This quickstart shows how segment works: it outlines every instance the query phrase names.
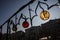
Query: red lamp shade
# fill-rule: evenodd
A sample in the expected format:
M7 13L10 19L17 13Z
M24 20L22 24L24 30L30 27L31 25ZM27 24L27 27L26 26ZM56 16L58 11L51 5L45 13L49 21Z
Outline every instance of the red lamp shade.
M29 24L27 21L24 21L22 24L23 27L26 28L30 25Z

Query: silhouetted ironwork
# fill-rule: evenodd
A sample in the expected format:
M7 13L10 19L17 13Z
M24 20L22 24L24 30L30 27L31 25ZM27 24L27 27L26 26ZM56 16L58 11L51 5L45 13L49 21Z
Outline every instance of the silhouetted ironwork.
M43 0L46 1L48 0Z
M10 18L1 25L2 26L6 23L13 17L17 14L27 6L33 3L35 0L31 0L31 1L24 5L20 8L19 9L19 10L14 13Z
M2 31L2 29L2 28L6 22L7 24L7 31L6 40L8 40L8 36L10 33L11 29L10 28L10 21L11 23L11 24L17 25L16 23L17 19L17 16L16 15L27 6L33 3L35 0L31 0L31 1L24 5L20 8L17 10L19 11L17 11L6 21L0 26L1 28ZM14 23L13 21L11 22L11 18L14 17L14 15L16 19L15 20L15 24ZM1 33L3 32L1 31ZM26 18L25 17L25 19L26 19Z
M31 0L31 1L24 5L20 8L6 21L0 27L0 31L2 33L2 28L4 26L4 24L6 24L7 23L7 32L6 32L7 34L6 34L6 40L8 40L9 39L9 36L11 32L11 28L10 28L10 25L13 25L12 29L13 29L13 31L15 31L16 32L17 31L17 25L19 25L20 24L20 21L21 19L24 19L26 23L27 19L30 19L31 25L32 28L31 29L35 29L33 30L34 32L31 31L32 32L31 35L28 34L30 31L29 32L26 32L26 34L22 32L23 34L20 35L21 37L20 39L18 38L19 40L39 40L39 38L43 37L43 36L50 36L50 35L53 37L52 39L57 37L56 36L59 36L57 34L59 34L60 35L59 33L57 33L57 29L56 32L55 32L55 30L54 31L51 31L51 29L50 28L46 28L46 31L44 27L47 25L47 26L51 24L46 24L46 25L44 25L41 27L39 26L39 28L33 28L33 23L32 23L33 18L34 18L39 15L37 15L37 12L36 13L38 6L44 11L45 9L40 5L43 4L46 5L48 10L51 9L52 7L54 7L54 6L59 6L59 4L58 3L60 3L60 1L58 0L58 2L57 3L50 6L48 4L40 1L38 1L38 3L34 11L35 11L35 15L33 17L31 17L31 11L33 10L30 8L30 4L32 4L35 0ZM27 17L21 13L21 15L20 15L19 19L17 20L17 14L26 7L28 6L28 10L29 10L29 17ZM15 17L15 22L13 22L13 20L11 20L12 18ZM55 27L60 24L60 23L56 24ZM44 0L44 1L47 1L47 0ZM53 32L55 32L55 34ZM28 36L26 37L26 35ZM30 30L30 29L27 29ZM17 22L17 21L19 21ZM49 26L49 27L51 27ZM52 29L54 29L52 28ZM33 35L33 34L35 34ZM39 36L39 35L41 35ZM54 36L54 35L56 35ZM23 38L25 38L23 39ZM28 38L26 39L26 38ZM60 22L60 21L59 21ZM58 26L59 27L59 26ZM57 33L57 34L56 33ZM32 36L31 35L32 35ZM11 36L10 36L11 37ZM32 37L32 38L31 37ZM35 39L34 39L35 38ZM16 39L15 40L16 40Z

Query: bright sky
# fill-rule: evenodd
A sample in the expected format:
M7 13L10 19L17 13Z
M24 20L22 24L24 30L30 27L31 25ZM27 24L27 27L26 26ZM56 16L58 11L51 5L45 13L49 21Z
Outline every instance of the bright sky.
M29 0L0 0L0 6L1 4L0 9L0 25L4 23L9 17L17 11L20 7L29 2ZM46 21L42 20L41 21L40 15L41 10L42 11L38 6L37 12L38 16L33 19L33 26L38 26L49 21L49 20L56 19L60 18L60 8L58 7L54 7L49 10L47 10L47 9L46 5L42 4L41 4L44 9L46 10L49 11L50 15L50 18L47 20ZM29 14L28 7L24 8L21 12L19 12L18 17L18 19L21 13L22 13L28 17L29 17ZM53 4L57 3L59 1L55 0L48 0L46 3L50 6ZM32 10L35 10L36 6L37 6L38 0L37 0L32 4L30 5ZM21 20L21 25L18 25L18 31L23 30L21 31L25 31L25 28L22 27L22 22L25 20ZM3 27L3 33L6 33L6 26L7 28L6 23ZM30 13L32 14L32 17L34 15L34 11ZM43 2L45 1L41 0L39 1ZM27 21L30 23L30 20ZM13 32L12 29L11 32ZM29 28L31 27L30 25ZM13 19L14 21L14 18ZM11 28L12 28L12 27L11 26Z

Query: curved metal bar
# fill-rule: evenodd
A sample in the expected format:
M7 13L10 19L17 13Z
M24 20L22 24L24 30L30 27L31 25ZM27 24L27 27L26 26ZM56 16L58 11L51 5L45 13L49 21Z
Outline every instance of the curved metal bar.
M20 18L19 16L18 24L20 24L21 17L23 19L24 19L23 16L23 14L21 14Z
M40 3L38 4L41 9L43 10L45 9L41 6L41 2L42 3L44 2L37 1Z
M44 11L44 9L41 5L41 4L45 4L47 7L48 10L49 5L46 3L38 1L38 3L35 10L35 14L37 14L37 11L36 13L38 6ZM35 17L34 15L33 18Z
M49 7L48 6L48 10L55 6L59 6L58 3L57 1L57 3L52 5Z
M39 2L38 1L38 3L35 10L35 14L37 15L37 12L36 12L39 5L38 6Z
M39 3L39 1L36 7L35 11L35 15L32 17L32 19L37 16L38 16L36 10L37 12L37 9L39 5L38 6Z
M46 3L42 2L39 2L46 5L48 9L49 5Z
M14 23L12 19L10 22L10 26L12 23L14 26Z
M19 11L17 11L6 21L0 26L2 26L6 23L13 17L17 14L27 6L33 3L35 0L31 0L31 1L24 5L20 8L17 10Z
M17 13L15 16L15 26L17 23Z
M20 20L22 19L27 20L29 18L26 18L26 16L22 14L21 14L20 18L19 16L18 24L20 24ZM23 16L24 16L24 17L23 18Z
M31 15L30 4L28 7L30 19L31 26L32 28L32 19Z

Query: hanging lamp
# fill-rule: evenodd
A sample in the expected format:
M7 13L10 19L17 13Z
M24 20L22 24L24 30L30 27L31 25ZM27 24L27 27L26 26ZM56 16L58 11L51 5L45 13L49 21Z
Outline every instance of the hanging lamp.
M48 20L50 16L50 13L47 11L45 10L40 13L40 18L43 20Z

